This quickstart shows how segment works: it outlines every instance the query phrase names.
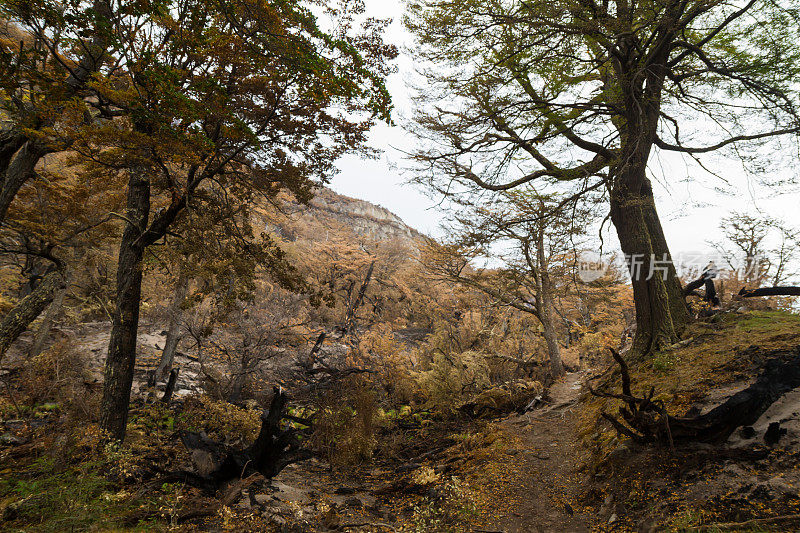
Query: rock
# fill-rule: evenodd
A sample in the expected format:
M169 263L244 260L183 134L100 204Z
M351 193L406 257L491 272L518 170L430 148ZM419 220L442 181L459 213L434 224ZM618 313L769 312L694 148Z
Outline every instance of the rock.
M604 499L603 503L600 508L599 513L602 516L608 513L611 509L613 502L614 498L613 494L608 494Z
M359 498L355 497L350 497L352 498L349 498L344 501L344 505L350 508L357 509L363 508L364 504Z
M782 436L786 435L788 429L780 427L780 422L773 422L769 424L768 428L763 437L764 441L767 445L772 446L778 443Z
M242 498L237 504L237 508L244 510L251 510L251 504L249 500L250 499Z
M607 522L608 524L612 524L616 522L617 521L617 517L616 512L609 517L609 518Z
M733 477L738 477L742 476L746 474L745 470L738 465L734 463L728 463L723 467L722 472L726 475Z
M322 521L323 525L329 529L337 529L341 526L341 521L339 516L335 508L331 507L323 516Z
M740 433L741 437L744 439L750 439L752 438L757 434L752 426L746 426L741 428Z
M253 498L254 498L258 505L265 505L272 501L273 501L273 497L271 495L263 494L255 494Z
M609 461L615 461L622 460L630 454L630 448L625 444L621 444L616 447L608 454L607 459Z
M799 493L797 485L793 485L790 481L782 477L778 476L770 479L763 483L763 486L772 494L778 494L795 498L797 498Z
M20 437L16 436L9 432L0 435L0 445L11 446L18 446L27 443L27 439Z

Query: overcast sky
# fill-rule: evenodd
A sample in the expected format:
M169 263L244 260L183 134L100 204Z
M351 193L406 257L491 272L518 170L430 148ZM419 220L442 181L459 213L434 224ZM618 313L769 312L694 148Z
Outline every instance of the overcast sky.
M656 154L651 162L659 213L673 254L711 250L705 241L719 239L719 220L733 211L761 211L800 226L800 190L795 186L784 187L781 193L759 186L746 176L740 163L735 158L713 157L702 162L719 176L711 176L695 163L675 154ZM363 160L354 156L348 156L339 161L340 174L330 184L334 190L345 195L366 200L387 208L399 216L409 225L429 235L438 235L443 214L436 209L435 202L413 186L406 183L409 176L404 174L404 152L413 148L415 140L399 127L380 124L371 133L370 144L384 151L378 160ZM366 0L369 15L393 18L387 37L401 48L410 43L410 37L402 26L403 2L390 0ZM398 72L388 80L388 87L393 97L396 116L410 115L410 104L405 81L415 72L409 57L402 54L398 61ZM787 166L780 171L786 179L794 178L795 170ZM727 193L720 192L721 187L727 189Z

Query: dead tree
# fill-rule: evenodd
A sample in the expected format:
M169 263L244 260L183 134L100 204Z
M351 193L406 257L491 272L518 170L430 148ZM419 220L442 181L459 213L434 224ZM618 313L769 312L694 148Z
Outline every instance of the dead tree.
M753 425L767 409L784 394L800 386L800 350L788 361L781 358L773 358L766 363L761 373L753 384L728 398L725 402L705 414L695 417L673 417L668 414L662 401L653 400L654 388L644 397L635 397L631 391L631 382L627 364L618 352L610 349L614 358L621 368L622 394L605 393L590 389L591 393L597 396L622 400L625 405L619 409L619 415L625 423L617 417L605 412L601 415L611 423L618 432L641 444L659 443L672 445L691 442L722 443L739 427Z
M177 380L179 369L174 367L170 372L167 384L163 395L160 402L167 404L169 403L176 387Z
M355 299L350 302L347 309L344 323L341 328L342 334L343 337L355 331L356 327L356 314L363 301L370 283L375 267L376 261L372 261L367 271L367 272Z
M768 296L800 296L800 286L785 286L781 287L767 287L750 290L743 288L739 291L739 296L744 298Z
M719 305L720 301L717 294L714 282L715 274L709 270L705 270L699 278L687 284L683 291L684 297L692 295L700 297L705 301L713 305ZM696 292L701 287L705 287L705 293L703 294Z
M258 472L269 480L289 465L312 457L311 450L301 448L297 429L282 427L282 419L288 418L285 412L289 398L282 389L274 386L274 393L269 409L262 413L260 433L254 442L243 450L234 449L224 444L210 439L198 433L186 432L181 437L183 444L190 450L197 472L186 476L187 481L207 489L217 489L228 481L245 478Z
M11 345L44 310L49 306L58 292L64 289L65 281L62 267L51 271L44 276L33 291L22 299L18 304L7 313L0 323L0 360Z

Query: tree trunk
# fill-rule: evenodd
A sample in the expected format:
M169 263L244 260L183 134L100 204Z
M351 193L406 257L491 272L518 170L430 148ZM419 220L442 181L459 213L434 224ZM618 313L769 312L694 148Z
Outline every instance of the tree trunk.
M4 221L9 207L11 203L24 183L35 175L35 167L39 161L49 150L38 142L30 141L26 141L22 146L12 157L9 162L2 180L2 186L0 189L0 224Z
M749 290L743 287L738 294L742 297L746 298L750 297L769 296L800 296L800 287L796 286L788 286L784 287L768 287Z
M356 325L356 314L363 301L364 298L372 277L375 265L375 261L372 261L370 265L356 297L350 304L347 309L343 331L343 335L346 335L355 331Z
M248 352L246 351L241 354L241 365L240 370L233 378L227 399L228 403L236 404L240 401L246 382L247 376L251 369L251 359Z
M169 309L169 321L166 339L160 362L157 368L153 373L151 379L151 386L166 377L172 367L177 347L182 337L180 331L181 327L182 307L188 292L189 279L182 267L179 277L174 298Z
M67 284L65 279L64 287L58 291L48 308L42 321L37 330L31 347L29 351L29 357L35 357L41 353L49 336L50 330L56 318L60 313L63 306L63 302L67 292Z
M616 229L622 250L629 264L634 297L637 327L633 345L633 357L641 356L675 343L690 319L680 285L655 207L651 193L630 193L630 188L623 186L611 194L611 219ZM644 173L644 167L639 172Z
M142 260L145 247L141 238L148 222L150 207L150 184L146 174L142 169L131 169L129 179L127 205L127 220L120 244L117 273L116 300L107 360L105 366L105 381L100 416L100 427L116 440L124 440L134 370L141 296L142 274Z
M620 434L627 436L640 443L668 443L672 445L689 442L723 443L739 427L753 424L783 395L800 387L800 356L796 355L786 360L784 354L767 361L763 369L753 384L727 398L725 402L697 417L673 417L668 414L662 403L652 400L655 388L645 397L639 398L632 395L631 381L627 365L621 356L612 350L612 354L619 365L622 383L622 394L606 393L590 390L594 395L622 400L626 405L619 409L620 416L629 426L624 425L618 418L603 411L602 416L611 423Z
M549 310L546 310L547 304L544 305L541 314L541 321L543 325L544 335L548 348L548 352L550 360L552 374L554 378L558 378L565 373L562 361L560 355L560 348L557 335L550 314Z
M167 404L169 403L176 387L179 370L178 368L170 370L169 379L166 386L164 394L161 399L161 402Z
M285 418L288 398L281 388L274 387L274 395L268 411L263 411L261 417L261 428L258 436L252 445L243 450L236 450L222 443L210 440L205 435L186 431L181 437L184 446L190 451L197 473L181 472L181 476L185 481L211 492L217 490L220 486L233 480L246 478L257 472L269 479L281 472L286 466L312 457L311 450L302 448L298 435L299 431L293 428L283 428L281 422Z
M32 292L18 303L4 318L0 324L0 361L10 346L44 310L52 301L58 291L64 288L65 284L63 273L59 270L54 270L46 275Z
M643 213L653 248L653 252L657 258L666 259L667 277L664 281L669 301L670 311L673 323L678 331L682 331L690 321L691 317L684 297L682 288L657 211L651 183L646 177L643 182L642 192L643 204Z
M537 257L539 269L538 289L539 289L538 317L543 327L545 340L547 344L553 378L557 379L565 373L560 353L560 348L553 320L554 301L552 295L552 286L549 275L547 262L544 250L544 226L540 225L537 238Z

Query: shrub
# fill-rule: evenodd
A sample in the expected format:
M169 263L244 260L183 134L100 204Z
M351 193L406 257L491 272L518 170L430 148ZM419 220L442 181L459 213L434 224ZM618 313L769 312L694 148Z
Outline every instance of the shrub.
M252 443L257 436L261 426L260 416L262 411L258 409L245 409L224 401L218 401L204 395L186 399L183 409L175 422L176 426L193 431L204 431L210 438L231 444Z
M452 412L462 403L462 399L482 390L489 386L489 366L484 355L478 352L468 351L458 354L436 354L430 362L427 369L415 373L415 379L425 398L429 407L445 412Z
M358 376L353 376L336 384L322 399L318 408L312 440L314 447L324 454L333 467L346 467L365 462L370 460L376 443L375 434L375 424L378 413L375 393L365 378Z

